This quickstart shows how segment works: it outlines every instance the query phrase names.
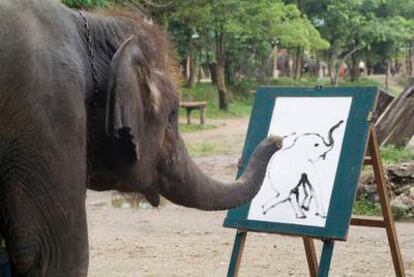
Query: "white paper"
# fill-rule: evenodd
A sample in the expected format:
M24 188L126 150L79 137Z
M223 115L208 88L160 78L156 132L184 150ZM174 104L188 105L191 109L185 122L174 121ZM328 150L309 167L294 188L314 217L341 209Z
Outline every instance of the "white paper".
M260 191L251 202L248 219L253 220L324 227L325 225L330 201L347 122L352 101L352 97L278 97L276 100L270 125L268 135L274 134L284 137L282 149L275 153L269 162L265 178ZM331 129L332 139L328 135Z

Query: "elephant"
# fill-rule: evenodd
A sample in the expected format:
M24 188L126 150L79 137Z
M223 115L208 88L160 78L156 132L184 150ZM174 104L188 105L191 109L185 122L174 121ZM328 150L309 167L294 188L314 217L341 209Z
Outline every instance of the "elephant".
M161 195L176 204L203 210L224 210L244 204L256 195L264 179L267 164L273 153L282 147L282 139L276 136L264 139L257 147L246 166L245 172L236 182L224 183L210 178L196 166L186 149L178 128L179 90L176 84L174 55L166 35L156 25L133 13L124 11L95 13L72 10L55 0L0 0L0 236L5 242L13 276L88 276L88 238L85 203L87 189L102 191L141 192L154 207L159 205Z
M267 180L275 194L272 198L263 203L261 207L264 215L281 204L289 202L295 214L296 218L302 219L307 218L305 212L309 210L311 202L314 201L316 208L316 215L322 218L326 218L326 211L323 203L321 200L321 191L324 189L319 186L319 175L315 169L315 164L326 159L327 154L335 147L335 141L333 137L333 132L345 122L341 120L329 128L327 140L321 134L314 132L309 132L298 134L294 133L283 137L283 147L280 151L276 152L270 160L267 169ZM279 166L285 164L293 164L288 170L281 170Z

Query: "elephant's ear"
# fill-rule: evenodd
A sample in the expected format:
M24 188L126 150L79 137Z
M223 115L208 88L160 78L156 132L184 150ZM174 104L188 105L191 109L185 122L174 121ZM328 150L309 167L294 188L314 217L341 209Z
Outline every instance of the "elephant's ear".
M139 157L139 136L143 129L144 119L145 113L152 112L156 113L159 108L160 103L160 93L152 79L151 64L147 57L140 47L137 36L132 36L123 42L115 54L111 62L111 70L109 78L106 117L106 134L112 143L117 158L122 159L121 162L130 164L135 162Z

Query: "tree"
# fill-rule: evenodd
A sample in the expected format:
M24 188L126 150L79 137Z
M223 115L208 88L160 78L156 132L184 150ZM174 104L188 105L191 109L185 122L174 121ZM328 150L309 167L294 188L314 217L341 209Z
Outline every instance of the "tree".
M301 2L303 11L314 24L322 35L322 37L330 42L330 47L324 54L328 62L328 68L332 84L338 84L338 69L341 64L351 60L351 80L357 80L359 76L359 70L358 65L360 60L364 58L368 62L381 62L389 64L392 57L394 57L406 48L407 43L412 45L413 38L411 14L414 12L414 1L406 0L397 1L393 0L351 0L347 1L335 0L302 0Z
M307 48L319 48L327 47L328 43L321 39L318 32L306 18L302 16L295 5L286 5L280 0L259 1L237 0L222 0L218 1L206 0L188 0L185 7L177 11L176 16L182 22L190 23L198 32L204 36L212 35L215 58L217 65L217 85L219 97L219 108L227 111L229 96L226 85L226 76L232 76L231 71L241 62L248 63L252 60L264 60L271 52L273 42L277 40L283 45L292 45ZM249 53L251 57L245 57L234 59L240 53L244 54ZM298 28L304 31L297 30Z
M62 3L72 8L87 8L102 7L107 5L109 1L107 0L62 0Z

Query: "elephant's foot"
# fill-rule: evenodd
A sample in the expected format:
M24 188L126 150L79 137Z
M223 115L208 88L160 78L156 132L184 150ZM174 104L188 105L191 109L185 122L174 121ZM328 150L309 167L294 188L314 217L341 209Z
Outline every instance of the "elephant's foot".
M299 219L303 219L307 218L305 214L300 214L302 215L296 215L296 218Z
M326 218L326 215L324 215L318 212L317 213L316 211L315 216L318 216L322 218Z

